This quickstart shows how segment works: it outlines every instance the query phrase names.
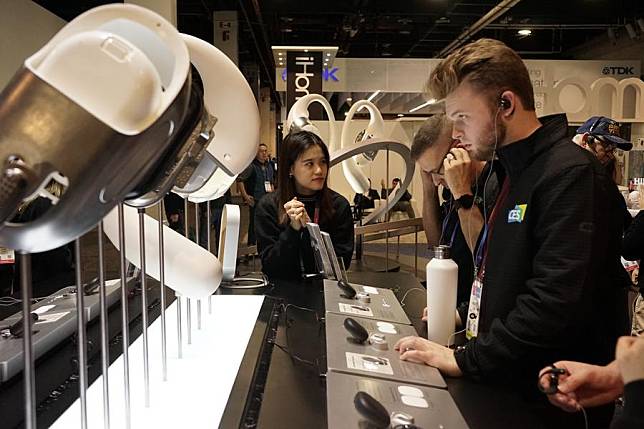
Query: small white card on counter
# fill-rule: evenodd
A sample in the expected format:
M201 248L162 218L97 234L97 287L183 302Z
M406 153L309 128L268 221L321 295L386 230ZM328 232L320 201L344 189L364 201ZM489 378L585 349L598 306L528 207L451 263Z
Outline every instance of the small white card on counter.
M363 291L372 295L378 295L379 293L377 288L369 286L363 286Z
M363 316L373 316L373 312L372 312L371 308L365 306L354 304L339 303L339 308L340 312L345 313L358 315Z
M39 315L39 319L38 320L35 324L48 323L52 323L57 321L65 316L71 312L60 312L62 313L57 313L45 314Z
M355 369L382 374L393 375L393 371L389 359L381 357L378 357L355 353L347 352L345 353L347 366L350 369Z

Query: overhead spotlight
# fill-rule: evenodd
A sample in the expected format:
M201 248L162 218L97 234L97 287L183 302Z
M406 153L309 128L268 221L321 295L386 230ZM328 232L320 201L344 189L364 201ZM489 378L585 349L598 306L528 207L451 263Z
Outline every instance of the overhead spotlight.
M398 116L396 117L404 117L404 114L400 113L396 115Z
M521 29L517 31L517 34L521 36L530 36L532 33L533 32L529 29Z
M326 56L329 57L332 55L329 53L327 53Z
M352 102L353 98L352 100L352 97L347 97L346 101L348 102Z
M637 34L632 24L631 25L630 23L625 25L626 30L628 34L631 39L635 39L637 38Z

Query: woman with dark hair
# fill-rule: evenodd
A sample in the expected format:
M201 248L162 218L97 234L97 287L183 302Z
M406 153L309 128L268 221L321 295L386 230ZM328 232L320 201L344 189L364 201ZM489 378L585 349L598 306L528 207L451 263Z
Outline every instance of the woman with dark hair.
M316 134L305 131L287 134L280 147L277 191L264 196L258 203L255 218L258 251L262 261L262 271L271 278L290 279L299 279L303 274L317 272L309 235L305 227L307 222L318 223L322 231L326 231L330 234L338 258L342 258L347 268L350 264L354 246L354 234L352 216L349 203L343 196L327 187L327 181L330 157L326 145Z

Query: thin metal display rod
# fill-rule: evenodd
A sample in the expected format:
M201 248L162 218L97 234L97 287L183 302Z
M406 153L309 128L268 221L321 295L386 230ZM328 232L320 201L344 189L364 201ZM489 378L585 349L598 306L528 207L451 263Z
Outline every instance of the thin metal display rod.
M150 392L149 369L148 331L148 305L147 298L146 275L145 231L145 209L138 209L139 233L139 237L141 276L142 327L144 376L144 387L145 407L150 407Z
M211 219L211 206L210 201L207 201L207 241L208 251L212 253L212 242L211 223L210 225ZM211 296L209 296L208 299L208 313L212 315L212 305Z
M21 289L23 326L24 372L24 395L25 429L36 429L37 425L36 414L35 385L35 369L32 340L33 324L31 316L32 285L31 266L31 255L28 253L19 252Z
M108 317L105 278L103 235L103 223L99 221L98 228L98 247L99 269L99 292L100 314L101 342L101 356L103 384L103 403L104 429L110 429L109 386L108 372L109 370L109 349L108 326Z
M87 348L86 329L84 298L84 290L82 282L81 269L80 238L76 238L74 246L75 250L76 292L76 299L78 351L79 392L80 394L81 420L81 428L84 429L88 428L87 411Z
M389 231L387 228L385 239L386 248L385 253L386 258L385 263L385 271L388 272L389 270ZM386 179L385 188L387 191L390 182L389 181L389 148L387 148L386 153ZM386 213L386 222L389 222L390 218L390 209ZM389 191L386 192L387 199L385 201L385 205L387 202L391 196ZM392 191L393 193L393 186Z
M186 304L187 326L187 344L191 345L191 302L189 298L186 298ZM187 198L184 201L184 209L185 213L184 218L185 233L185 237L189 239L189 232L188 225L189 227L188 216L188 212L189 204Z
M124 375L124 391L125 425L126 429L131 428L131 410L130 391L129 368L129 324L128 293L126 273L127 265L125 250L124 213L123 203L118 203L118 210L119 238L120 260L121 303L122 329L122 346Z
M161 321L161 329L162 367L162 380L167 382L167 347L166 340L167 336L166 327L166 317L165 313L166 307L165 269L164 250L163 218L164 210L164 203L162 198L158 205L159 231L159 259L160 275L159 279L160 283L161 309L160 317Z
M199 210L200 206L198 202L194 204L195 210L195 241L198 246L200 245L200 227ZM201 300L197 299L197 329L201 331Z

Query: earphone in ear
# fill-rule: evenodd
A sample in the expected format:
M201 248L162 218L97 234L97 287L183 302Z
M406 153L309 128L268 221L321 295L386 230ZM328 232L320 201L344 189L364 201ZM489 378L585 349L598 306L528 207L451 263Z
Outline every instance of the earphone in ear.
M509 109L511 106L511 102L507 99L503 97L501 97L499 101L499 104L502 109L505 110Z

